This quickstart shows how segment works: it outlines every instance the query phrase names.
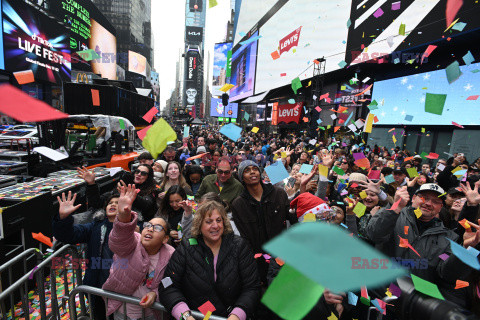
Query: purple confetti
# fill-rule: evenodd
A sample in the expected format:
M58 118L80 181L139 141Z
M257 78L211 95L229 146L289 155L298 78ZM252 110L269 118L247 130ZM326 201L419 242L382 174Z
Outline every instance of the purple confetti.
M401 5L401 1L396 2L392 3L391 8L392 11L395 11L400 9Z
M446 261L449 257L449 255L445 253L442 254L438 257L444 261Z
M396 285L393 283L391 283L389 287L389 291L394 295L397 297L401 297L400 296L402 292L400 288Z
M267 254L263 254L263 256L265 259L266 260L272 259L271 258L271 256Z
M29 274L29 279L32 280L33 278L34 273L37 268L38 270L38 266L35 266L30 275Z
M373 14L375 18L378 18L383 15L384 11L380 8Z

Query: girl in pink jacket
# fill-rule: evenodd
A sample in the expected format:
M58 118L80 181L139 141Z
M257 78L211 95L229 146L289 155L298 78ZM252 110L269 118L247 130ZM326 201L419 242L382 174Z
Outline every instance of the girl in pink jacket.
M137 191L134 184L126 187L121 187L121 192L118 204L118 213L109 237L109 246L114 254L114 261L118 259L129 260L127 265L112 267L109 277L102 288L106 290L137 297L142 299L139 305L127 304L127 313L128 319L142 318L142 308L150 308L155 301L159 301L157 294L159 284L163 278L164 271L174 251L173 247L167 244L169 231L167 222L161 218L154 218L144 224L144 228L141 234L134 231L137 224L137 214L131 211L132 204L136 197ZM120 301L109 299L107 307L107 315L114 314L114 319L124 319L123 314L124 310ZM146 314L147 319L160 319L160 312L147 309Z

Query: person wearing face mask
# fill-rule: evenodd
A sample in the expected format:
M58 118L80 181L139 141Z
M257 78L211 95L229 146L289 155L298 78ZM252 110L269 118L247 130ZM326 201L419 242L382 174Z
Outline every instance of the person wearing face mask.
M467 295L469 290L455 288L457 280L466 280L471 273L473 269L459 260L452 252L450 243L448 239L457 242L465 247L477 245L480 239L464 243L455 232L445 227L437 217L443 205L441 196L445 192L440 186L431 183L422 185L413 197L411 206L407 206L410 200L406 185L396 191L394 201L398 206L393 210L388 206L378 211L371 219L367 227L367 237L376 245L382 245L384 253L388 256L404 259L415 259L422 258L428 260L428 269L414 268L409 271L413 274L437 285L445 299L468 309ZM445 253L449 256L446 260L442 260L439 256ZM406 245L407 240L411 248Z
M166 193L171 186L178 185L182 187L188 195L194 195L190 187L187 183L183 174L181 165L177 162L173 161L169 162L166 168L165 175L163 180L159 187L159 193L158 198L163 199Z
M188 200L185 190L181 187L176 185L169 188L159 206L159 209L155 217L160 217L169 223L171 230L169 235L175 245L180 242L183 237L190 237L190 230L193 218L192 212L193 214L192 206Z
M137 319L142 317L142 309L145 308L145 315L147 320L159 319L162 315L157 311L148 309L155 301L159 301L157 291L167 265L174 251L173 247L167 244L169 231L168 223L163 218L154 218L147 222L144 222L141 234L135 231L138 215L131 209L138 192L133 184L120 188L120 195L118 203L118 214L109 237L109 247L115 255L115 260L125 260L127 268L112 268L108 279L103 286L104 290L112 291L122 294L141 298L140 305L126 304L126 315L123 314L122 303L113 299L108 299L107 316L114 315L114 319L123 319L125 315L130 319Z
M166 170L167 162L163 160L158 160L156 161L155 161L152 168L153 168L154 174L154 179L156 184L160 184L163 180L164 174Z
M94 221L88 224L74 225L74 220L71 214L79 208L81 204L75 205L76 195L69 192L67 197L63 192L61 197L57 196L59 204L59 213L54 216L53 221L53 236L59 241L69 244L87 243L86 257L87 261L83 284L97 288L101 288L109 276L109 269L112 262L113 254L109 247L108 243L109 235L112 229L115 218L118 212L118 206L119 194L114 193L107 197L103 209L97 210L94 216ZM95 319L106 319L105 314L105 304L101 297L96 296L92 296L92 313ZM94 264L102 266L102 268L92 268L92 262L101 262Z
M160 301L168 310L175 319L194 320L190 310L195 310L209 300L215 307L214 315L225 317L229 320L244 320L251 316L260 300L260 282L253 252L246 241L239 236L235 236L223 205L215 201L207 201L200 206L195 215L191 231L193 238L184 239L173 255L165 272L165 277L169 277L173 283L167 287L160 285L159 290Z

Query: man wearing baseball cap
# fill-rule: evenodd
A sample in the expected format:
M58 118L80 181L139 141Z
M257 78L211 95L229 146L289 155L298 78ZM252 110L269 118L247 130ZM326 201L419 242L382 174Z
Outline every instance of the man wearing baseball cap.
M466 280L473 270L452 254L449 239L462 244L462 239L453 231L445 227L437 217L443 206L443 201L441 197L445 192L438 184L428 183L421 186L413 196L411 206L407 206L410 200L406 185L395 192L394 205L383 208L372 217L367 227L367 237L377 245L381 245L388 256L404 259L428 259L428 269L412 268L409 272L423 279L436 284L445 298L466 308L468 290L456 289L456 280ZM448 258L444 260L438 257L443 254L448 254Z

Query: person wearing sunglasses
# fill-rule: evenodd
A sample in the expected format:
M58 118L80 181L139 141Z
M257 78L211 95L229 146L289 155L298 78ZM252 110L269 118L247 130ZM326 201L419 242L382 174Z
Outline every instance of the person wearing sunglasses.
M161 318L160 312L148 308L155 302L159 300L157 291L167 265L174 251L173 247L167 244L170 230L167 222L161 218L154 218L143 223L142 234L135 232L138 216L136 212L132 211L132 206L137 196L137 191L134 185L120 186L120 196L118 200L118 214L113 224L113 228L109 237L109 247L115 255L114 260L121 259L126 260L127 268L112 268L109 277L102 288L106 290L142 299L139 305L127 304L126 315L129 319L137 319L142 318L142 309L145 308L145 319L150 320ZM108 298L107 311L107 316L114 315L114 319L124 319L124 311L121 302Z
M129 184L134 184L137 189L140 190L134 202L133 207L139 216L140 228L142 222L150 220L155 215L157 207L156 204L156 186L154 180L154 175L153 168L147 164L141 164L132 173L133 176L127 175L117 184L117 191L120 192L120 187L125 187Z
M222 157L219 161L217 167L216 174L212 174L205 177L201 184L199 189L195 197L197 201L205 194L209 192L214 192L218 194L222 200L226 201L230 205L233 200L242 193L244 189L242 184L231 175L233 170L232 165L228 157Z

